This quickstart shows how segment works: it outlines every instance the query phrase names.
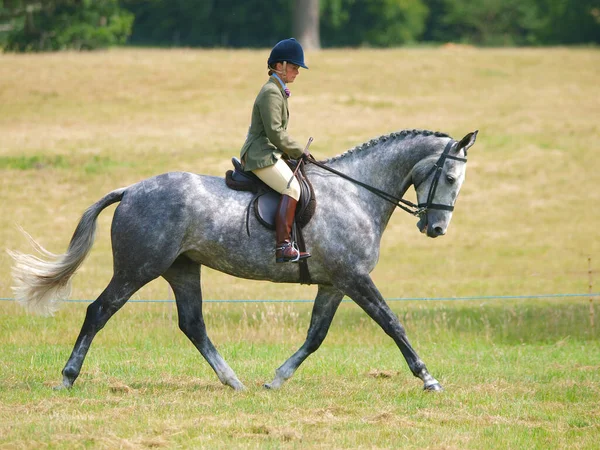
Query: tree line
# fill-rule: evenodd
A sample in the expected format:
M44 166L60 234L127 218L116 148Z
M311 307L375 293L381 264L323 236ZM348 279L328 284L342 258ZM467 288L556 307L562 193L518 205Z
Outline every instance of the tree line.
M116 45L210 47L270 47L280 39L293 35L310 36L310 46L325 47L355 47L359 46L386 47L418 43L454 42L485 46L564 45L600 43L600 0L287 0L0 0L0 46L6 51L52 51L66 49L93 49Z

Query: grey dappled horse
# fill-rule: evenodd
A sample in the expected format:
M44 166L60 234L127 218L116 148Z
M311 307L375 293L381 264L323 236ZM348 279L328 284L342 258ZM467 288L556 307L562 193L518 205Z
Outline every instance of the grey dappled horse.
M210 341L203 321L200 270L202 265L237 277L283 283L299 283L297 264L276 264L274 256L274 232L264 228L250 215L251 236L247 235L245 227L246 209L253 194L229 190L223 178L178 172L159 175L109 193L85 211L64 255L53 255L31 240L44 259L10 251L15 261L13 272L16 299L29 309L51 315L57 308L57 301L69 295L71 278L84 260L94 242L97 216L109 205L120 201L113 218L111 233L115 272L107 287L87 309L85 320L72 352L62 372L62 387L70 388L78 376L94 337L138 289L160 276L166 279L174 291L178 312L179 326L211 366L223 384L240 391L244 386ZM312 254L309 264L312 280L318 287L306 341L277 371L268 388L279 388L323 341L342 298L346 295L354 301L394 339L414 375L422 380L426 390L442 390L410 344L403 327L374 284L369 274L378 262L381 237L396 206L365 189L309 163L306 168L318 201L316 212L303 231L307 247ZM465 177L466 152L475 142L477 132L470 133L458 143L442 133L412 130L382 136L323 163L355 179L400 198L411 184L415 186L420 205L435 205L422 214L417 226L430 237L444 236L451 219L453 206Z

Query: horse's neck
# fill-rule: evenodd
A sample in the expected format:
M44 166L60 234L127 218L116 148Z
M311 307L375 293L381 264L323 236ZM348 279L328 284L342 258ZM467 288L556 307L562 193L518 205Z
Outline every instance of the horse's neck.
M417 145L418 141L414 139L406 139L401 141L384 142L376 144L369 148L358 149L331 160L327 165L355 179L378 189L398 198L402 197L405 192L410 185L410 175L414 165L427 155L427 149L422 145ZM358 202L364 202L367 207L379 216L375 218L380 225L382 233L395 208L393 204L377 197L363 188L356 200Z
M426 156L423 146L414 145L416 141L411 139L397 142L385 142L374 145L370 148L360 149L333 159L328 165L337 170L344 173L353 178L370 185L397 197L400 197L408 186L403 186L403 181L408 178L412 169L416 163Z

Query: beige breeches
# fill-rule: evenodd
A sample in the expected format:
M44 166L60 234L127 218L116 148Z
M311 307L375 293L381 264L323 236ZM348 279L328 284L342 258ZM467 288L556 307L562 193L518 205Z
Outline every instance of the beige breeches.
M289 167L284 160L279 159L276 164L251 171L260 178L265 183L273 189L281 194L287 195L299 201L300 196L300 186L298 181ZM293 179L288 189L288 184L291 178Z

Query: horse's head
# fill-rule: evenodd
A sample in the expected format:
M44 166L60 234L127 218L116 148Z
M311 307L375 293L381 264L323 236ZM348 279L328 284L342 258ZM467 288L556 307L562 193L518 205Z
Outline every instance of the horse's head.
M423 211L417 224L420 231L430 237L434 238L445 234L451 220L455 202L465 178L467 150L475 143L478 131L468 134L458 142L451 140L440 154L425 158L416 165L412 172L412 177L416 192L419 206Z

